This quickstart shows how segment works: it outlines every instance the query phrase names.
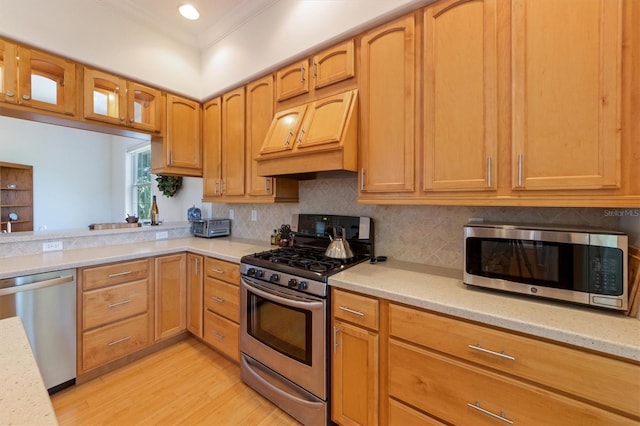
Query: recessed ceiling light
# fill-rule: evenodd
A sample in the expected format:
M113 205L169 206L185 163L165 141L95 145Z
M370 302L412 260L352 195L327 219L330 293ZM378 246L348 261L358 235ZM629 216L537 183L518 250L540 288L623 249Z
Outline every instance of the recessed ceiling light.
M200 15L198 11L193 5L189 4L184 4L179 7L179 11L182 16L188 19L192 20L196 20L198 19Z

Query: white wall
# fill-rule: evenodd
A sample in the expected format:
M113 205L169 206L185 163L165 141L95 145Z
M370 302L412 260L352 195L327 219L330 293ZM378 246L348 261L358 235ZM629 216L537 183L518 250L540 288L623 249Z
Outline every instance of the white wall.
M195 47L182 44L152 29L129 20L127 16L102 5L99 0L0 0L0 35L11 38L72 59L192 97L198 97L201 91L201 78L199 53Z

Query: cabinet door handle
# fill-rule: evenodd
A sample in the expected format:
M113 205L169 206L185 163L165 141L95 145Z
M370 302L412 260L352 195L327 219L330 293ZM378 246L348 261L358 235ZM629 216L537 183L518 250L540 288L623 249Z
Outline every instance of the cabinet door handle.
M127 304L131 302L131 300L124 300L122 301L113 303L108 305L108 308L111 308Z
M502 353L489 350L484 348L479 345L481 344L476 344L478 345L468 345L469 348L473 350L479 351L485 353L496 356L513 361L515 361L515 357L509 355L503 352Z
M300 82L304 82L305 80L304 74L305 70L305 69L304 65L301 65L300 70Z
M304 133L305 133L304 128L301 128L300 132L299 130L299 135L297 139L296 143L299 144L302 142L302 137L303 139Z
M514 422L504 416L504 412L501 412L500 415L494 413L490 411L480 407L480 404L477 400L475 404L469 403L467 403L467 406L491 417L509 424L514 424Z
M131 339L131 336L126 336L126 337L113 341L107 344L108 346L112 346L129 340Z
M489 155L489 157L487 157L487 187L490 188L492 187L492 159Z
M216 269L214 268L210 271L220 274L224 274L224 271L220 269Z
M6 94L7 97L12 97L14 96L14 92L12 91L7 91Z
M350 309L350 308L342 306L339 306L338 309L355 315L364 317L365 314L363 312Z
M219 180L216 179L214 182L214 194L216 194L216 195L220 193L219 188Z
M109 274L108 276L109 278L113 278L130 274L133 272L131 271L125 271L125 272Z
M224 303L225 300L219 297L215 296L211 296L211 298L215 301L219 303Z
M285 146L288 146L289 144L290 139L293 134L292 130L290 130L284 143Z
M364 185L365 169L363 168L361 168L361 174L360 178L361 178L360 186L360 190L363 191L364 191Z
M195 274L196 276L199 275L199 258L196 258L194 259L195 263Z
M523 154L518 154L518 175L517 179L518 179L517 185L518 187L522 187L523 181Z
M25 100L29 100L31 99L30 95L24 94L23 96L22 94L22 99Z
M225 336L224 335L217 332L218 331L213 331L212 334L212 336L218 340L223 340Z
M339 328L335 326L333 328L333 353L336 353L338 347L337 334L339 330Z
M316 61L314 59L313 64L313 76L314 80L317 80L317 72L318 66Z

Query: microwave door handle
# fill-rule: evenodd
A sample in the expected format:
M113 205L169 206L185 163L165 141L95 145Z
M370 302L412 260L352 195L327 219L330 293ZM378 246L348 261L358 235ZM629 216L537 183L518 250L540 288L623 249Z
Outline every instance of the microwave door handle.
M286 299L287 306L297 307L303 309L323 308L323 301L306 301L297 300L292 298L287 295L281 294L276 293L260 287L260 288L247 281L246 279L242 279L243 283L248 287L257 295L274 302L282 303L282 299Z

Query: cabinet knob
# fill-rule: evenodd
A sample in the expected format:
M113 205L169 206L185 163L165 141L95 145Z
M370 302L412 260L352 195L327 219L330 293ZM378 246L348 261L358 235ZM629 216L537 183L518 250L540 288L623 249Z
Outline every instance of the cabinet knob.
M10 91L7 91L6 94L7 97L12 97L14 96L14 92Z
M30 95L24 94L23 96L22 94L22 99L26 100L30 100L31 99Z
M124 116L120 116L119 119L122 123L123 122L125 121L125 117Z

